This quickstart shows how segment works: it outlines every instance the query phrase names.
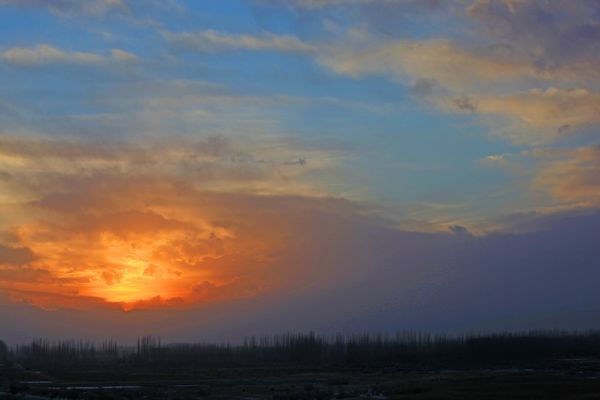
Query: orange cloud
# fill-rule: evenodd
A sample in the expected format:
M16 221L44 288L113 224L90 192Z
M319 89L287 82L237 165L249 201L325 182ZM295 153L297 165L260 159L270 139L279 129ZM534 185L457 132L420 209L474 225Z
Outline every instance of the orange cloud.
M534 154L541 158L543 163L535 180L535 185L548 190L555 197L565 201L596 205L600 204L600 146L593 146L589 147L583 147L571 150L554 150L538 151Z
M573 132L577 132L580 128L600 123L600 116L597 105L600 101L600 93L582 89L567 89L549 88L544 90L537 89L506 95L476 95L442 101L442 107L460 112L477 113L488 115L499 115L511 117L519 125L512 129L502 129L505 135L510 136L515 142L538 141L546 141L555 139Z
M321 62L336 73L353 76L369 74L382 74L390 76L399 81L407 81L423 79L436 81L447 87L458 90L479 85L495 84L535 75L536 71L530 64L519 59L510 58L500 52L479 55L476 51L469 51L446 39L435 39L419 41L401 40L378 44L374 44L367 40L363 42L364 48L336 48L321 58Z
M94 144L38 140L19 141L3 139L8 145L0 149L0 167L19 179L7 179L1 182L14 196L8 199L16 212L0 226L8 240L0 244L0 292L10 293L13 300L26 301L44 308L71 307L81 299L77 307L117 306L125 310L164 307L182 307L194 304L250 297L263 292L282 288L298 280L306 271L281 268L282 254L297 253L295 249L314 228L314 214L323 209L333 213L354 210L342 201L298 194L290 190L288 196L265 194L270 186L282 186L276 192L285 188L286 182L279 181L283 169L298 169L285 180L301 180L303 171L311 170L310 160L302 165L286 165L283 160L290 158L285 154L280 163L267 164L250 153L244 159L245 166L257 173L239 175L230 173L242 152L221 139L158 147L148 147L125 144L114 149Z

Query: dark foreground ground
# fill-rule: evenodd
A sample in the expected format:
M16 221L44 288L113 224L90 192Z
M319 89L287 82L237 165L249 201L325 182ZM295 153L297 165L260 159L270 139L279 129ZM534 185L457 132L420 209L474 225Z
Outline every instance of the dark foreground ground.
M68 340L54 342L43 339L11 348L0 346L0 399L44 400L49 399L246 399L293 400L316 399L517 399L600 399L600 332L566 333L551 331L449 337L410 332L387 336L383 334L324 337L311 333L247 339L243 344L164 344L160 339L147 336L138 339L136 346L120 346L111 339L100 344Z
M56 376L49 376L40 372L4 368L0 390L0 399L248 399L473 399L600 399L600 365L598 359L563 359L533 368L515 368L447 370L406 370L395 368L353 368L334 370L291 368L232 368L202 369L180 373L148 373L122 371L77 373L72 371Z

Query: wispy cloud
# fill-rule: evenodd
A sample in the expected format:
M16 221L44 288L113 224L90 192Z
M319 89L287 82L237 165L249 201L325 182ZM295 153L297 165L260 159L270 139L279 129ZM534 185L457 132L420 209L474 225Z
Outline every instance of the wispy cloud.
M550 142L568 133L573 134L588 126L598 124L595 88L600 80L600 54L597 4L585 0L575 1L565 8L554 3L532 0L522 1L483 0L463 3L462 14L456 8L454 16L472 29L466 35L455 35L451 38L429 37L418 39L387 37L372 33L375 28L364 23L358 35L355 27L332 40L322 48L315 59L335 73L358 79L369 75L382 75L404 86L422 87L428 82L427 98L435 105L449 111L466 112L493 119L502 116L508 118L505 126L493 129L494 133L499 133L518 143ZM298 1L299 5L311 8L327 6L343 6L345 2L327 1ZM385 9L391 3L352 2ZM400 7L408 7L410 2L393 2ZM515 129L515 120L521 125Z
M33 66L52 64L104 64L112 62L133 62L138 60L138 56L120 49L112 49L110 56L94 53L65 50L46 44L40 44L32 47L17 47L6 49L0 53L0 59L5 62L22 65Z
M337 73L357 77L364 75L383 74L401 82L408 83L421 79L434 81L446 87L456 90L479 85L487 86L534 74L536 70L530 65L504 58L499 55L490 54L486 57L463 49L447 39L417 41L403 40L395 40L382 43L375 43L371 40L366 40L362 44L346 46L342 44L322 56L321 63Z
M276 51L295 53L307 53L315 51L315 47L298 39L297 37L289 35L277 35L270 33L255 36L253 35L236 35L228 34L211 30L206 31L177 33L169 32L163 32L164 37L173 45L177 47L189 50L203 52L214 52L230 50Z
M86 1L70 0L58 0L54 1L36 0L0 0L0 6L7 5L21 7L41 7L46 8L58 14L73 14L92 15L103 14L113 10L126 11L128 7L126 2L122 0L90 0Z
M514 126L505 124L497 131L517 143L536 143L551 142L558 138L572 135L586 127L600 124L600 94L584 89L560 89L551 87L546 89L533 89L528 91L508 94L477 94L467 98L460 98L444 99L440 107L457 112L475 113L483 116L490 115L504 116L514 120Z
M231 139L221 136L210 136L196 140L181 138L169 140L159 139L145 139L143 144L124 142L103 143L91 141L87 142L60 139L20 138L0 137L0 168L11 170L12 176L19 176L23 184L38 174L57 177L71 175L76 165L85 171L101 174L119 170L131 175L159 174L173 179L200 180L207 187L250 192L300 194L311 186L308 182L302 183L303 176L322 170L334 169L337 158L334 150L329 151L309 148L285 139L256 138L250 141L241 138ZM302 165L288 162L295 159L304 159Z
M361 5L370 5L372 4L379 5L384 7L390 5L397 5L407 7L414 6L430 8L433 7L438 6L439 1L435 0L292 0L288 3L296 7L311 9L318 9L328 7L349 7ZM259 0L257 1L268 2L276 3L272 0Z
M590 87L591 83L599 81L600 54L590 40L587 52L570 53L564 37L553 35L541 36L529 32L527 24L537 12L550 16L560 11L551 6L545 8L535 2L496 2L475 2L463 8L463 17L472 24L492 18L499 20L506 19L517 30L522 29L527 40L523 41L511 36L512 43L506 43L501 40L512 32L496 29L486 30L486 36L475 38L471 41L443 38L406 39L402 38L382 38L366 29L353 28L323 42L306 43L293 36L268 34L258 35L233 35L212 30L194 33L163 33L171 45L201 52L241 50L305 53L336 74L357 78L373 75L383 75L402 85L415 87L429 81L430 90L427 97L435 105L447 111L468 112L483 117L507 117L506 125L494 131L517 143L532 143L549 142L568 133L572 134L591 124L596 124L595 92ZM591 11L585 3L578 4L570 12L579 11L569 19L569 29L594 36L593 17L586 17L585 11ZM310 8L343 5L337 1L298 3ZM514 128L514 121L518 121L524 129ZM541 21L536 29L544 29ZM559 59L560 50L565 56Z

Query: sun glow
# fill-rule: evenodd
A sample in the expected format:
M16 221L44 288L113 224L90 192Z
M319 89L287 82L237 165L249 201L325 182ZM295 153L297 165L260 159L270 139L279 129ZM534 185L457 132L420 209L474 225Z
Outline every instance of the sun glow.
M116 257L111 257L111 265L121 266L114 272L103 272L101 275L103 282L99 282L97 286L90 288L89 294L95 296L101 297L112 302L130 302L152 297L157 296L167 296L166 289L161 281L157 276L146 276L143 272L150 268L150 263L145 259L126 257L122 258Z
M84 294L102 298L109 302L124 303L131 303L159 297L164 300L187 297L196 280L207 278L207 273L202 269L201 260L211 254L182 254L180 246L186 239L193 243L194 238L186 237L186 232L174 231L127 234L123 237L119 237L112 234L104 234L100 251L98 258L103 261L105 267L100 271ZM194 262L193 268L190 268L190 262Z
M14 233L37 257L29 264L34 271L49 271L53 278L44 282L16 285L21 290L37 290L43 285L44 291L54 294L74 295L100 299L105 302L120 304L124 310L135 308L137 303L186 303L210 300L214 290L207 294L206 287L217 288L230 278L219 276L213 267L225 254L225 242L232 241L231 245L235 248L234 235L224 228L213 229L199 217L188 214L187 219L194 222L182 223L168 219L157 213L147 210L143 212L133 211L124 212L101 219L89 218L82 227L76 226L62 230L55 230L54 235L49 235L43 226L34 224L22 227Z
M231 154L239 156L239 151L229 150L226 143L216 139L190 145L174 144L149 148L132 144L113 154L112 148L106 151L67 142L56 143L41 141L33 154L20 152L32 144L15 139L14 152L18 153L23 165L10 165L15 175L24 178L7 182L13 205L0 222L0 246L15 254L15 260L0 264L0 285L15 301L24 301L49 309L65 306L85 309L91 307L106 306L127 309L173 306L228 300L251 296L272 287L281 278L265 272L275 262L278 253L287 248L289 235L281 232L296 229L297 223L306 223L296 215L301 209L295 197L281 198L237 191L238 170L230 170ZM209 191L197 183L197 172L216 169L214 177L224 191ZM270 182L272 178L262 161L251 175ZM288 214L288 222L282 223L282 209L295 211ZM177 160L171 157L172 150L178 150ZM43 163L35 161L41 151ZM70 157L73 151L79 152L77 158ZM61 156L55 156L58 150L66 152ZM222 158L219 152L227 150Z

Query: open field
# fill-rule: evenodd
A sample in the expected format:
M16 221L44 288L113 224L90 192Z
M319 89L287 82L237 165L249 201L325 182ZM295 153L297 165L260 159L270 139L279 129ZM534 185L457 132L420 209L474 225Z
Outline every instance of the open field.
M577 369L578 362L573 362L570 368L565 364L565 369L524 370L520 369L478 370L407 371L392 369L366 369L322 370L274 368L214 369L200 370L183 374L158 373L146 374L115 374L96 372L51 377L43 374L24 373L5 387L2 397L8 399L51 399L55 398L76 399L271 399L437 399L600 399L600 370Z

